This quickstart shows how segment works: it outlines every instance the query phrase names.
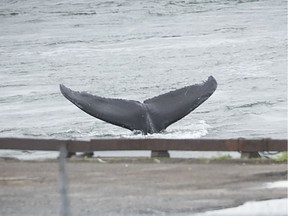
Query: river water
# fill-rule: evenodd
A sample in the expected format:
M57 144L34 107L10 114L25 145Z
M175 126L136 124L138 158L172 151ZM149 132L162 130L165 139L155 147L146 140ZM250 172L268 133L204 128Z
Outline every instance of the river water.
M66 139L71 138L87 139L108 137L135 137L133 133L125 129L103 122L88 115L66 100L59 91L59 84L62 83L75 90L88 92L106 97L130 99L142 101L148 98L179 88L206 80L212 74L218 82L218 89L207 101L186 117L167 128L166 133L150 136L166 138L287 138L287 1L281 0L272 1L268 0L195 0L175 1L161 0L139 1L117 0L113 1L55 0L48 1L30 0L15 1L1 0L0 5L0 131L0 137L33 137Z

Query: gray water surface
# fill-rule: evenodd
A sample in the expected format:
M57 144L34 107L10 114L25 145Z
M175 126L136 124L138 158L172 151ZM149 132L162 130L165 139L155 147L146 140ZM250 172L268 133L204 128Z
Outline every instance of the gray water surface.
M130 1L126 0L104 1L74 1L54 0L45 2L36 0L16 1L2 0L0 4L0 130L0 137L83 138L114 137L134 137L133 133L127 130L98 120L86 114L73 105L60 94L58 85L62 83L75 90L84 91L107 97L131 99L141 101L157 95L205 80L209 75L213 75L218 82L218 88L212 97L185 118L170 126L164 134L152 136L166 138L287 138L287 1L252 0L230 1L226 0L154 1Z

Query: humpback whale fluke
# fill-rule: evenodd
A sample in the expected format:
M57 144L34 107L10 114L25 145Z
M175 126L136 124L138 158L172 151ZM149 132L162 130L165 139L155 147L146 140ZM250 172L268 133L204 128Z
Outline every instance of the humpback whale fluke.
M112 124L131 130L139 130L146 134L158 133L162 131L172 124L185 116L195 109L205 101L213 94L217 87L217 83L213 76L210 76L206 81L200 84L195 84L157 96L146 100L142 103L138 101L130 100L106 98L90 94L86 92L82 92L74 91L66 87L62 84L60 84L60 92L70 101L85 112L97 118Z

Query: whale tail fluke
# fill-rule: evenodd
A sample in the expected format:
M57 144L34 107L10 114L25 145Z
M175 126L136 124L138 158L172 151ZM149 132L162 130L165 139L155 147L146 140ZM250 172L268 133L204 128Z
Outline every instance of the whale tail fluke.
M167 128L167 127L185 116L195 109L205 101L213 94L217 87L217 82L211 75L206 82L189 86L148 99L142 103L138 101L107 98L101 97L84 92L73 91L60 83L60 92L70 101L85 112L97 118L112 124L131 130L139 130L146 134L149 133L157 133Z

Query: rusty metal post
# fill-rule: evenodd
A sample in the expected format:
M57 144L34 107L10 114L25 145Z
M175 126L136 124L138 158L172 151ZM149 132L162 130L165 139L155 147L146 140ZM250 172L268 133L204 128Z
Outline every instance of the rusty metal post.
M253 152L241 151L241 158L244 159L260 158L261 158L261 156L258 151ZM240 148L243 148L245 139L244 138L240 138L238 139ZM265 144L264 148L267 148L267 141L264 139L262 139L263 145ZM247 143L247 140L246 141Z
M249 158L247 159L256 158L261 158L261 154L260 156L259 152L241 152L241 158L244 159Z
M156 157L161 158L170 158L170 155L168 151L151 151L151 158L158 158Z
M70 150L71 143L73 143L73 141L71 140L67 140L65 144L66 148L66 151L64 156L66 157L64 158L71 158L72 156L76 156L76 152Z

